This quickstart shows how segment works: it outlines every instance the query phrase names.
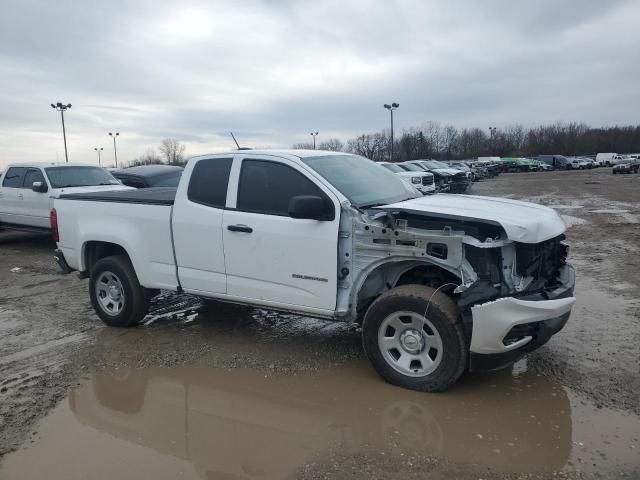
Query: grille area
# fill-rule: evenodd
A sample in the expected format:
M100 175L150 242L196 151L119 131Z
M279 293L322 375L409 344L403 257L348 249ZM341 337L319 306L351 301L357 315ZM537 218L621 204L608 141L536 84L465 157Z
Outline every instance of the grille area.
M429 176L423 176L422 179L422 185L424 186L433 185L434 181L434 179L432 175L427 175Z
M568 252L568 247L561 242L566 238L562 235L553 239L536 244L532 244L516 243L516 266L518 274L526 277L531 276L534 280L529 289L536 289L551 286L556 282L559 268L565 264Z

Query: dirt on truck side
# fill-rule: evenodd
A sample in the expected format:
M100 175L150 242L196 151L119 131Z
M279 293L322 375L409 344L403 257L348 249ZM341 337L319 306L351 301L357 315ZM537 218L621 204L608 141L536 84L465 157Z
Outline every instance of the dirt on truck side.
M469 193L527 200L556 208L566 221L570 260L576 269L576 305L567 326L544 347L504 371L465 375L453 389L440 395L412 392L385 384L365 361L359 331L352 326L245 307L213 303L205 305L193 297L164 293L152 301L152 310L140 327L125 330L105 327L90 308L87 282L74 275L60 275L52 257L54 242L46 236L0 230L0 478L95 476L105 471L122 478L182 476L189 478L423 478L426 470L435 478L604 478L640 475L640 300L640 175L612 176L608 168L582 171L512 173L474 183Z

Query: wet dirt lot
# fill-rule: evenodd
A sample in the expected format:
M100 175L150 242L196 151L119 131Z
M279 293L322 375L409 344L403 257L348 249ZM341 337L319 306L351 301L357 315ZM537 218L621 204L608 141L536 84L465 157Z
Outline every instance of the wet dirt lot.
M556 207L570 227L567 236L577 274L577 303L569 323L549 344L505 371L467 375L448 393L432 395L406 391L383 383L369 367L362 352L358 332L347 325L222 304L204 309L197 299L165 293L153 301L153 311L139 328L124 330L105 328L92 311L87 297L87 280L57 274L50 254L54 244L45 237L0 231L0 478L239 478L618 478L640 478L640 193L640 175L612 176L608 168L589 171L507 175L474 184L473 193L523 199Z

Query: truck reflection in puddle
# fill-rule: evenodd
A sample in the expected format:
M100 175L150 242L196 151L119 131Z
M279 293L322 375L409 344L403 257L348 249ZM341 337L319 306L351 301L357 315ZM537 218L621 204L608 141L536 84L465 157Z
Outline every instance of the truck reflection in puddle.
M110 441L131 442L192 463L201 478L282 478L332 447L348 453L365 451L384 452L388 455L419 453L439 456L455 462L480 463L499 471L535 471L560 469L565 465L571 450L570 403L563 389L544 378L528 374L516 378L509 372L494 374L490 380L470 378L448 393L427 395L383 385L363 362L303 376L266 376L253 370L222 370L203 368L124 370L98 374L80 388L72 392L69 400L71 409L80 423L108 434Z

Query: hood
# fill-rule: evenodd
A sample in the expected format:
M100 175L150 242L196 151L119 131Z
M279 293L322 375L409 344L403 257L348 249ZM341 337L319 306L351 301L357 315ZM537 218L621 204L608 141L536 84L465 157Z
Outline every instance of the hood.
M464 172L460 170L452 168L439 168L435 169L431 169L430 171L432 172L436 172L442 175L448 175L453 176L457 174L463 173L464 175Z
M69 187L58 189L54 189L51 196L56 198L63 194L90 193L94 192L111 191L131 190L135 190L135 188L122 185L97 185L95 186L89 186Z
M462 195L439 194L431 196L427 196L378 207L385 210L400 211L416 214L431 214L441 217L456 219L478 220L502 226L510 240L525 243L539 243L558 236L565 232L566 226L559 214L551 208L536 204L503 198Z

